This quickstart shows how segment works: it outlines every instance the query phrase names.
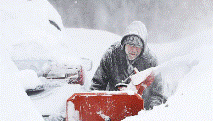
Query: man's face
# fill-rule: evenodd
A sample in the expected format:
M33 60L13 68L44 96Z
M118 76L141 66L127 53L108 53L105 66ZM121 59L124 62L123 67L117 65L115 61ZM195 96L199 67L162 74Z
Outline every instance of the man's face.
M142 48L138 47L137 47L133 45L126 44L125 47L125 51L129 60L134 60L141 52Z

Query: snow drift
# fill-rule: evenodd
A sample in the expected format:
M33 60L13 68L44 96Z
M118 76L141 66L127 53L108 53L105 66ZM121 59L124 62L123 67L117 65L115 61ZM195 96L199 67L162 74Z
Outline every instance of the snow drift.
M11 6L15 9L7 6L1 7L5 10L0 14L6 17L1 17L1 25L4 29L1 29L0 65L1 101L1 120L42 120L41 113L45 114L45 113L49 112L57 115L63 113L66 100L69 96L76 92L86 91L79 86L71 86L65 85L60 89L53 91L52 95L47 97L42 100L37 100L33 102L25 93L25 89L30 87L32 88L40 83L34 72L30 71L19 71L18 69L12 61L12 59L46 59L53 58L62 62L67 59L67 55L73 55L80 56L91 59L93 62L93 70L87 74L88 78L86 86L89 87L91 79L98 65L103 54L110 45L116 41L120 41L121 37L117 35L108 32L96 30L78 29L69 29L65 30L62 26L62 23L60 17L53 7L47 8L51 5L47 1L41 0L43 1L30 1L34 3L32 4L25 3L19 6ZM166 104L156 107L151 111L142 111L136 116L127 118L124 120L212 120L213 93L212 89L213 81L213 73L212 69L213 64L212 55L213 50L212 43L212 29L210 30L201 32L190 37L184 38L176 42L160 44L155 44L149 45L157 56L161 64L172 59L174 63L187 60L185 57L191 57L198 60L199 64L182 73L181 69L176 71L184 76L178 77L174 82L172 76L168 76L165 89L169 98ZM61 29L61 31L54 26L47 20L53 20L58 24ZM24 85L24 80L33 82L32 85ZM36 13L28 16L29 12ZM49 107L44 110L43 106ZM29 79L30 75L35 76ZM14 14L14 9L18 10ZM38 12L33 8L37 8Z
M41 115L36 108L32 101L27 95L25 92L22 80L19 78L16 77L20 74L18 73L20 73L18 69L12 61L8 53L3 46L0 49L1 53L0 54L0 82L1 86L0 90L1 94L1 98L0 102L1 112L0 119L3 120L19 120L19 121L23 120L33 121L37 120L42 121L43 119Z
M166 89L175 89L176 91L172 96L168 98L168 100L165 104L160 106L154 107L154 109L150 111L142 111L136 116L126 118L125 120L180 120L211 120L213 119L212 114L213 110L212 105L213 107L212 88L212 69L213 61L211 56L209 55L213 55L213 46L211 45L206 45L196 49L193 53L198 57L197 60L199 60L199 64L196 66L184 76L178 80L177 80L176 84L177 83L176 87L170 87ZM173 77L170 77L170 82L166 82L169 86L174 85ZM183 55L182 59L186 59ZM181 61L180 59L182 58L179 58L180 63ZM164 90L167 91L169 90Z

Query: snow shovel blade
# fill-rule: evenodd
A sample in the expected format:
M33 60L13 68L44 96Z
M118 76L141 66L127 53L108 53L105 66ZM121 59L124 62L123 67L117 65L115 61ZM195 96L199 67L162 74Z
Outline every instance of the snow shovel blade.
M135 93L131 93L123 91L116 91L106 92L100 91L96 91L93 93L76 93L71 96L67 101L66 113L67 113L66 121L76 120L89 121L119 121L123 119L125 119L125 117L137 115L139 111L140 111L144 109L144 102L142 98L137 94Z

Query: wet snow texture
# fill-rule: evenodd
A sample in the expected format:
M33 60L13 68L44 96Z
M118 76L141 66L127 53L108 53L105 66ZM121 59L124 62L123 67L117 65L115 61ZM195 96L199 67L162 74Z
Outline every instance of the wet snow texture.
M58 90L54 91L53 95L47 98L33 102L25 93L25 89L30 87L37 86L40 82L33 71L19 71L15 64L12 62L11 58L39 59L44 58L53 58L57 60L61 60L69 55L78 55L89 58L93 61L93 70L87 73L87 79L85 88L89 87L91 79L100 61L100 59L107 48L116 41L120 40L121 37L104 31L80 29L68 29L63 33L63 27L60 33L53 25L49 26L48 20L51 18L58 22L59 25L62 25L61 19L52 7L49 3L42 1L44 3L36 5L40 10L39 5L50 6L50 7L42 7L41 11L33 11L35 6L33 7L29 4L27 8L25 4L19 6L1 7L8 10L0 12L1 16L6 16L1 18L1 26L6 28L1 29L0 42L1 40L0 51L0 80L1 86L0 90L1 94L0 100L1 110L0 120L37 120L42 121L41 113L48 113L49 111L56 116L64 111L66 99L75 92L83 91L85 89L80 87L64 86ZM213 99L212 95L213 75L212 69L213 65L212 61L213 49L212 39L213 31L212 29L207 31L203 31L191 36L172 43L156 44L149 45L151 49L157 56L161 64L169 60L173 59L171 66L164 64L176 71L170 75L164 77L165 83L165 93L169 98L166 104L156 107L151 111L142 111L136 116L127 118L126 120L212 120ZM187 60L188 58L198 60L199 64L192 68L186 67L186 62L192 62ZM13 13L12 7L24 12ZM22 53L24 51L18 47L25 47L25 54ZM19 48L17 51L12 51L15 46ZM169 71L165 70L165 76ZM40 21L46 21L46 23L41 23ZM43 48L42 52L37 50ZM177 68L173 68L175 63ZM49 14L45 12L49 10ZM41 54L45 51L45 55ZM28 82L31 80L29 84L24 82ZM39 13L44 13L46 14L38 14ZM29 14L33 12L35 14ZM176 56L178 59L174 59Z
M213 54L213 47L212 45L210 46L204 46L199 49L196 51L200 61L198 65L193 68L188 74L178 81L176 87L169 87L169 89L173 88L177 88L177 90L174 94L173 96L169 97L169 98L166 104L156 107L151 111L141 111L137 116L126 118L126 120L136 120L140 119L147 120L200 120L212 120L212 75L212 57L209 56ZM173 85L174 82L170 81L169 85Z

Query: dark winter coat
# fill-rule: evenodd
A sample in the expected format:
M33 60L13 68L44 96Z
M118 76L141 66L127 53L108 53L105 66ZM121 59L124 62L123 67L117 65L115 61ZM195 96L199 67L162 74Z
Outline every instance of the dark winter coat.
M139 22L134 22L129 26L127 27L126 32L126 33L121 41L121 42L116 43L109 48L102 58L99 66L92 80L91 90L107 90L107 86L109 91L113 91L117 90L116 85L116 84L121 83L122 80L124 80L132 74L133 70L134 66L135 67L140 71L142 71L148 68L157 66L157 61L155 57L150 53L150 51L146 45L146 41L147 33L144 25ZM154 81L149 88L148 86L143 93L144 104L146 109L149 109L153 107L153 105L158 105L165 101L165 99L163 95L162 94L162 83L161 76L160 75L156 76ZM131 35L133 34L136 35L143 39L144 47L140 55L132 62L131 62L126 58L126 54L124 48L123 42L126 36Z

